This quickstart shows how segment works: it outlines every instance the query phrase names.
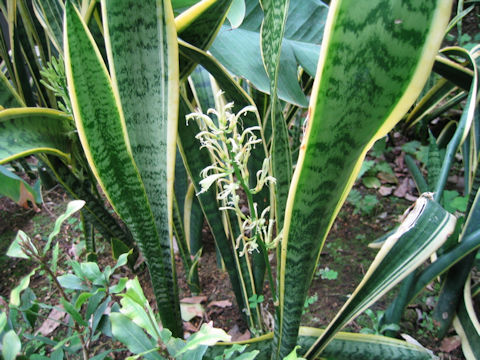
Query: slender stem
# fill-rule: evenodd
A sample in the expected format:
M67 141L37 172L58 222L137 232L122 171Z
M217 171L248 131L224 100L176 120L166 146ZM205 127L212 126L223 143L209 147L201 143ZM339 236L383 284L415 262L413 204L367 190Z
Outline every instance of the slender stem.
M247 201L249 206L250 214L253 223L257 220L252 193L248 185L245 181L237 164L232 159L232 165L236 176L239 182L247 197ZM255 227L252 231L255 239L260 246L262 251L265 264L267 268L271 290L272 295L274 304L276 304L276 298L275 283L274 283L270 265L268 258L267 250L264 242L259 235L257 230ZM231 158L234 158L235 155L230 147L227 143L227 147Z
M36 257L39 261L43 269L46 271L53 281L55 285L60 292L65 301L70 302L70 300L67 296L55 275L49 267L45 258L41 257L37 255ZM87 346L80 327L78 323L74 319L74 330L77 332L81 342L83 359L88 360L89 356Z

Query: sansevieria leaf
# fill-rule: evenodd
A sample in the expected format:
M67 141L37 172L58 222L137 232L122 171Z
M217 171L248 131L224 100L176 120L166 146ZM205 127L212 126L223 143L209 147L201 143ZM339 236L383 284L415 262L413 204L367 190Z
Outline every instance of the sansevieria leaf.
M118 91L133 156L141 176L156 225L163 254L163 265L162 273L175 273L172 239L172 209L179 93L178 47L173 13L169 1L152 1L119 0L115 1L103 1L103 21L105 28L105 39L113 88ZM169 280L169 286L175 294L177 292L175 276ZM167 312L171 305L166 303L161 305ZM173 307L178 310L179 302Z
M58 0L33 0L32 5L37 18L45 30L56 49L62 54L63 49L62 38L64 6L62 1Z
M303 305L325 238L359 171L366 152L376 140L382 137L402 118L421 91L432 67L450 14L451 0L413 2L409 1L366 1L340 0L331 3L317 72L310 102L308 123L288 198L281 246L280 269L278 273L280 313L275 322L276 328L273 359L281 359L295 347Z
M480 323L474 308L471 290L471 279L469 275L465 285L462 298L457 310L457 315L453 322L454 327L456 331L460 336L462 343L462 350L467 360L474 360L480 358Z
M176 17L175 22L178 35L181 39L194 46L205 51L209 48L225 19L232 0L203 0L198 3ZM197 63L185 57L180 57L180 67L181 71L180 78L185 79L193 70Z
M148 191L133 157L119 96L116 88L112 83L99 51L78 12L71 3L67 1L66 10L65 33L64 44L67 81L75 119L80 139L90 166L105 194L118 214L128 226L144 255L148 265L163 325L171 330L177 336L182 336L181 322L179 314L178 298L174 286L174 274L169 260L170 251L168 247L169 231L159 232L152 207L147 196ZM167 172L165 168L163 176L166 184Z
M70 156L72 142L71 138L75 136L74 129L74 125L71 117L64 113L56 110L43 108L28 108L13 108L0 111L0 164L36 153L47 153L55 155L68 160Z
M335 336L333 340L329 343L319 359L377 360L403 360L407 359L412 360L426 360L436 358L427 349L401 340L377 335L369 335L343 332L339 332ZM255 360L269 360L269 350L273 337L273 332L268 334L248 340L240 342L235 342L232 344L248 344L248 351L261 350ZM308 327L300 327L298 344L300 347L297 352L301 358L316 339L323 334L326 330ZM214 358L214 355L221 355L226 347L233 343L221 343L209 349L207 353L207 358Z
M308 353L313 358L321 352L337 331L367 308L425 261L444 243L455 228L456 218L441 207L438 203L432 200L432 193L425 193L417 200L414 207L408 210L405 218L396 231L388 238L375 258L369 269L355 291L330 324L323 335L312 347Z

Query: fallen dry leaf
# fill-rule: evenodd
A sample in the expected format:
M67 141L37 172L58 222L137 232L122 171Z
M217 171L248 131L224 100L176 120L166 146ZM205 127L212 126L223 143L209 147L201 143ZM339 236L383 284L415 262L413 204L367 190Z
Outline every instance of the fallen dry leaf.
M198 331L199 329L191 323L189 322L184 322L183 327L184 325L184 330L190 332L190 333L194 333Z
M203 306L198 303L185 303L181 302L180 304L181 314L182 320L187 322L191 320L196 317L198 317L202 318L204 314L204 310Z
M240 332L238 325L234 325L234 327L228 331L228 333L232 338L231 342L232 341L243 341L247 340L251 338L251 334L250 334L249 330L247 330L243 333Z
M199 304L207 301L207 297L205 296L192 296L194 297L189 297L181 299L180 302L182 303L195 304Z
M66 314L64 310L59 308L54 308L49 314L47 319L45 320L37 331L36 334L40 334L39 333L43 336L47 336L53 332L60 324L60 323L65 316Z
M405 195L405 199L412 202L416 201L418 198L418 197L408 193Z
M401 182L401 183L397 188L394 193L394 196L401 198L405 197L405 196L407 193L409 185L409 180L408 178L404 178Z
M214 306L222 308L231 307L232 305L231 301L227 300L220 300L218 301L214 301L210 302L207 306L208 307Z
M382 182L383 183L390 183L394 184L398 183L398 179L395 175L387 173L383 173L381 172L377 174L377 176Z
M440 350L443 352L450 353L461 345L461 341L460 337L458 335L443 339L442 344L441 342Z
M393 188L391 187L381 186L379 189L379 194L383 196L387 196L389 195L393 192Z

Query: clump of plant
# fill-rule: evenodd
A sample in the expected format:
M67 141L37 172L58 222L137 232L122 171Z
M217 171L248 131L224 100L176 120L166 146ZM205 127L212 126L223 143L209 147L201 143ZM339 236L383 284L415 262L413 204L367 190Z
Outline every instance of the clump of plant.
M375 312L370 309L366 309L365 313L369 318L371 323L371 327L365 327L360 330L361 333L366 334L385 335L389 331L398 331L401 327L397 324L383 324L384 311L378 310Z
M18 355L31 360L75 358L102 360L109 359L109 353L127 350L113 347L113 339L123 342L136 355L126 358L131 360L150 355L161 360L160 354L172 359L202 359L208 348L219 341L230 341L231 337L222 330L213 328L212 324L205 324L186 341L172 336L170 330L161 328L137 278L130 279L123 277L115 281L113 277L115 271L127 264L128 253L122 254L113 267L108 265L101 269L96 262L79 262L75 260L60 261L60 247L57 238L63 223L69 222L73 215L83 207L85 201L77 200L69 203L65 212L56 221L52 232L45 241L40 237L31 238L20 230L8 250L7 256L28 260L34 263L35 267L11 292L8 303L3 301L0 310L0 335L3 339L0 345L1 354L5 360L14 360ZM242 359L254 359L259 350L245 352L247 346L233 345L214 359L230 359L235 354L242 354ZM36 291L30 287L30 279L35 275L39 275L48 282L47 288L51 293L37 296Z
M374 211L379 205L380 203L375 194L370 194L362 195L360 191L356 189L352 189L347 197L347 201L354 207L353 214L371 215Z
M110 349L97 343L101 335L110 333L108 316L113 304L112 296L121 292L125 287L127 279L123 278L113 285L112 276L117 269L127 263L128 254L121 255L114 267L108 266L102 269L94 262L79 262L73 259L64 262L60 257L60 244L57 238L63 223L83 207L85 201L77 200L69 203L65 212L56 221L52 232L45 241L40 236L32 238L20 230L8 250L7 255L11 257L29 260L35 264L34 268L11 292L9 302L1 311L0 331L4 338L2 353L5 359L12 359L20 355L33 359L56 358L79 356L84 359L103 359L114 350ZM47 280L50 293L46 296L37 296L36 291L30 287L30 280L35 274ZM51 336L55 328L55 334Z

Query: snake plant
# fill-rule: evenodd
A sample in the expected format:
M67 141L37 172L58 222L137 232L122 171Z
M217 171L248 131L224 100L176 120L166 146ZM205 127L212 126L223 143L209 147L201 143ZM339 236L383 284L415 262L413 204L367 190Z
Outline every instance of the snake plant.
M10 117L20 110L0 111L0 126L16 131L28 127L33 141L13 154L41 153L57 172L74 159L84 159L97 182L143 252L150 272L162 322L177 338L182 336L173 252L174 233L189 273L194 263L188 260L185 230L189 228L189 216L182 216L182 197L189 205L194 192L224 262L234 293L252 333L259 336L249 341L252 347L259 346L263 358L281 359L291 354L299 343L306 358L333 357L353 358L351 346L363 349L356 358L372 358L377 353L405 354L418 359L431 357L423 349L381 337L344 335L340 329L423 263L444 243L455 226L455 218L438 204L445 172L441 172L435 194L425 193L407 213L400 227L387 239L358 288L324 332L299 327L302 309L326 236L355 179L367 150L399 122L419 95L434 65L440 73L455 71L471 76L473 71L460 63L449 67L450 59L436 58L450 14L451 0L390 0L370 1L336 0L329 4L300 6L287 0L247 0L244 24L233 30L224 23L232 0L201 0L175 18L170 0L148 1L119 0L85 1L34 0L35 15L64 61L72 114L52 110L24 108L21 123ZM18 65L24 55L16 47L5 63L0 96L3 108L33 107L37 98L41 107L53 107L55 97L36 80L33 90L24 84L25 70ZM273 294L275 325L272 333L264 306L258 301L264 292L265 277ZM187 197L174 190L177 145L185 170L176 175L190 191ZM470 304L466 296L455 325L467 335ZM258 40L251 63L237 53L250 37ZM277 280L273 280L268 251L277 244ZM306 130L291 141L289 125L304 121ZM467 138L469 119L449 154L451 160L459 144ZM225 137L218 124L234 115L235 120L222 123L237 139ZM240 207L237 190L241 188L247 199L245 214ZM117 334L125 318L114 314L112 321ZM433 101L438 101L452 86L443 86ZM7 159L9 149L0 142L1 159ZM39 128L40 117L57 133ZM231 72L248 80L258 88L254 88L232 76ZM297 160L291 145L300 142ZM446 57L458 54L458 49L445 50ZM32 65L40 68L44 62L33 58ZM211 118L207 116L209 107L217 107ZM472 214L476 214L476 197L472 199ZM241 65L257 66L258 74ZM144 333L147 347L155 343ZM306 11L311 10L312 20L305 20ZM437 274L433 269L424 280ZM470 183L476 173L472 167Z

